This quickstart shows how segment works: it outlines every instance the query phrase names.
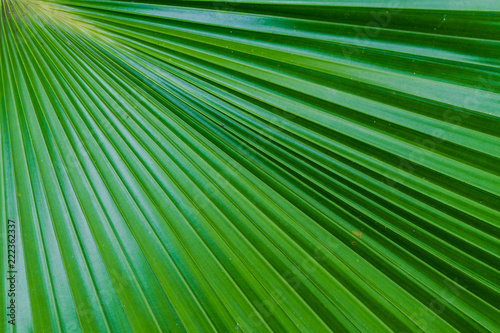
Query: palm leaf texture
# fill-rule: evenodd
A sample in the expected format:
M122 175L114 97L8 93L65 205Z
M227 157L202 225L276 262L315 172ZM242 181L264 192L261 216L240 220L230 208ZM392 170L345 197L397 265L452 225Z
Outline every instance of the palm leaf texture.
M500 3L496 0L454 1L449 0L361 1L348 0L130 1L51 1L1 0L0 181L2 332L210 332L329 332L500 332ZM9 324L8 235L9 223L15 224L16 322Z

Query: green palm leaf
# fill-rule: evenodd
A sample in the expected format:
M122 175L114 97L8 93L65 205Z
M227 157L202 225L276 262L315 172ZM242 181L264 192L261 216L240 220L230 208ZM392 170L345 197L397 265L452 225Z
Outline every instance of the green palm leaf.
M293 0L185 1L43 1L1 0L0 177L2 332L154 332L158 331L351 332L495 332L500 330L500 3L494 0L458 1L297 1ZM8 307L15 300L15 326Z

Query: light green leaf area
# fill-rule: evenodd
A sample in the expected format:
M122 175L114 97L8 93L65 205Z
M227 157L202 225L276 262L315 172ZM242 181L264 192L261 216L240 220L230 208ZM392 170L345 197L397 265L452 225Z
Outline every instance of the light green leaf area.
M1 332L10 332L408 332L500 332L500 3L496 0L457 1L439 0L307 1L303 0L217 1L194 0L148 1L49 1L1 0L0 35L0 244ZM9 227L10 219L15 225L15 296L9 295ZM10 299L15 299L15 325L9 324Z

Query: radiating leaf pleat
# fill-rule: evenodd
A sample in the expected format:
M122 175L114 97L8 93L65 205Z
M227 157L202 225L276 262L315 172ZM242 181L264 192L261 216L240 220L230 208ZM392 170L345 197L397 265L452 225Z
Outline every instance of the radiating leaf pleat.
M207 331L344 332L483 332L500 330L500 5L495 1L219 1L49 1L1 0L0 55L0 216L2 220L2 304L9 304L7 220L16 221L16 327L8 323L4 312L1 331L38 332L203 332Z

